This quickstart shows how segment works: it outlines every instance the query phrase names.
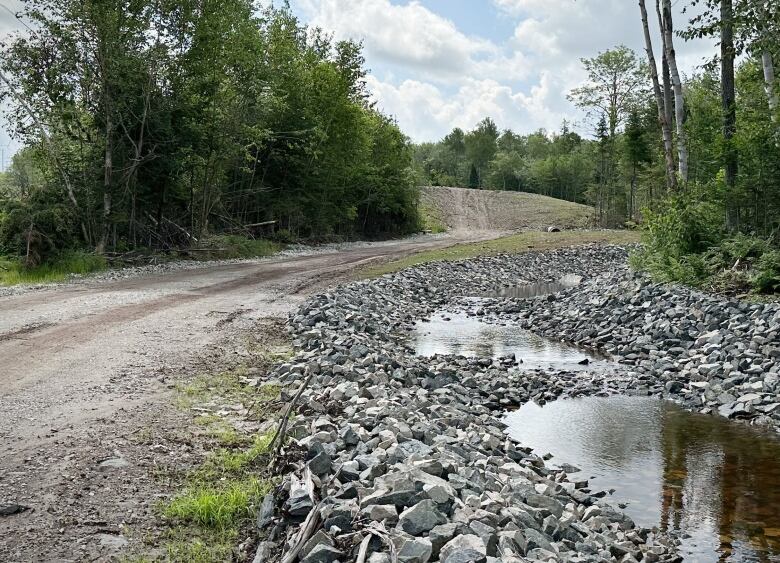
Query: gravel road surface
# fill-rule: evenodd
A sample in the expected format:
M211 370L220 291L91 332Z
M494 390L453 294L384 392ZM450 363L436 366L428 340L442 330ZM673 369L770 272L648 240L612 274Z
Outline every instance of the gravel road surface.
M271 330L280 331L280 319L300 305L308 294L347 278L357 267L467 240L483 240L495 235L483 232L467 236L423 237L389 243L354 245L338 252L322 252L239 263L218 264L110 280L99 279L0 297L0 557L1 561L63 561L104 560L126 543L126 527L148 520L156 501L157 487L150 479L162 451L175 463L185 467L190 445L177 440L177 429L185 428L189 419L172 409L174 375L196 370L191 359L206 355L218 359L227 353L225 342L230 335L267 321Z

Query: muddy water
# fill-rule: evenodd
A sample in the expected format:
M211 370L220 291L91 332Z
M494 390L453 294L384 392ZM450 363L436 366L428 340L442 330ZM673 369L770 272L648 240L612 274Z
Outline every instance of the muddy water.
M680 532L683 539L681 554L689 561L780 561L780 442L777 435L715 417L689 413L670 403L648 398L629 397L562 400L540 407L530 403L507 416L508 433L539 453L553 453L552 464L569 463L583 470L573 476L590 479L591 490L616 489L610 500L613 504L626 503L625 511L639 524Z
M423 356L431 356L435 354L454 354L466 356L489 357L495 358L515 354L517 361L522 360L522 366L528 368L546 368L568 370L581 370L589 367L579 363L586 359L591 363L602 361L599 357L577 348L536 336L532 333L509 326L503 326L485 323L474 317L461 313L439 313L428 321L418 323L412 337L417 354Z

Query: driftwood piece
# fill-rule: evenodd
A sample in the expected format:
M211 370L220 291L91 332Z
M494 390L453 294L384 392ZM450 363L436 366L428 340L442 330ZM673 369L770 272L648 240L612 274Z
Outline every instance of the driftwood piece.
M367 555L368 549L372 535L373 534L368 533L362 541L360 545L358 555L355 563L365 563Z
M282 558L281 563L294 563L306 542L315 532L319 528L320 522L320 513L321 503L318 503L309 513L302 526L297 539L291 550Z
M286 435L290 414L299 400L303 392L308 386L315 373L310 372L299 389L296 394L283 413L280 419L277 431L269 445L269 449L274 448L273 458L277 458L283 446Z

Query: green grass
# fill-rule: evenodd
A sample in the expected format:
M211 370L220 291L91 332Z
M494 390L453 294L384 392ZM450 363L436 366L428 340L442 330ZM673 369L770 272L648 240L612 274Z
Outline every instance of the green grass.
M165 542L168 561L213 563L233 559L232 554L241 537L245 537L253 524L257 506L278 482L275 478L259 476L268 460L269 446L274 432L269 432L256 438L248 448L222 448L210 453L202 464L187 476L183 492L175 497L162 507L162 515L168 520L170 525Z
M234 480L229 479L221 483L208 485L193 486L171 501L164 511L164 515L168 518L214 530L223 531L242 526L253 519L254 508L273 487L273 483L269 480L248 477Z
M102 256L80 251L72 251L64 253L55 259L36 267L26 268L23 264L21 259L0 257L0 285L6 286L24 284L31 284L52 283L65 281L71 274L78 274L82 275L104 270L108 267L106 259Z
M166 561L186 563L214 563L234 560L234 549L240 540L234 531L202 533L195 535L190 531L179 531L179 533L171 533L166 546Z
M213 452L204 463L194 474L195 478L202 481L207 481L221 478L226 474L234 474L244 472L256 463L269 452L269 446L273 436L273 431L256 437L249 448L244 450L226 447Z
M420 206L420 218L422 222L423 229L435 234L442 233L448 231L447 227L438 215L437 211L432 206L424 204Z
M632 244L640 242L640 234L635 231L604 231L568 231L553 233L530 231L479 243L461 244L441 249L425 251L383 264L368 267L358 272L358 277L369 278L395 272L416 265L436 261L452 261L472 258L477 256L501 254L513 254L531 251L539 251L591 243Z

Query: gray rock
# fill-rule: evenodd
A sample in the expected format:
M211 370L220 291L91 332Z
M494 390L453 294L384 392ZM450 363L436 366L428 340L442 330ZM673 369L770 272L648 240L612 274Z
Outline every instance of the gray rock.
M300 559L300 563L333 563L340 560L343 560L344 555L341 551L330 545L320 543L314 547L308 554L307 556Z
M322 475L331 471L331 457L326 452L322 451L307 463L310 469L315 475Z
M487 549L483 541L479 536L473 535L459 535L443 546L440 551L440 559L441 563L486 563L487 559Z
M432 546L430 541L426 538L417 538L402 534L391 538L396 551L398 561L402 563L426 563L430 560L432 552Z
M398 526L407 533L414 536L418 536L433 529L435 526L447 523L447 518L437 510L437 506L432 500L426 499L405 510L399 515Z
M441 549L445 544L455 537L461 528L461 525L456 523L447 523L436 526L430 530L428 537L432 544L433 551L431 555L435 558L438 557Z

